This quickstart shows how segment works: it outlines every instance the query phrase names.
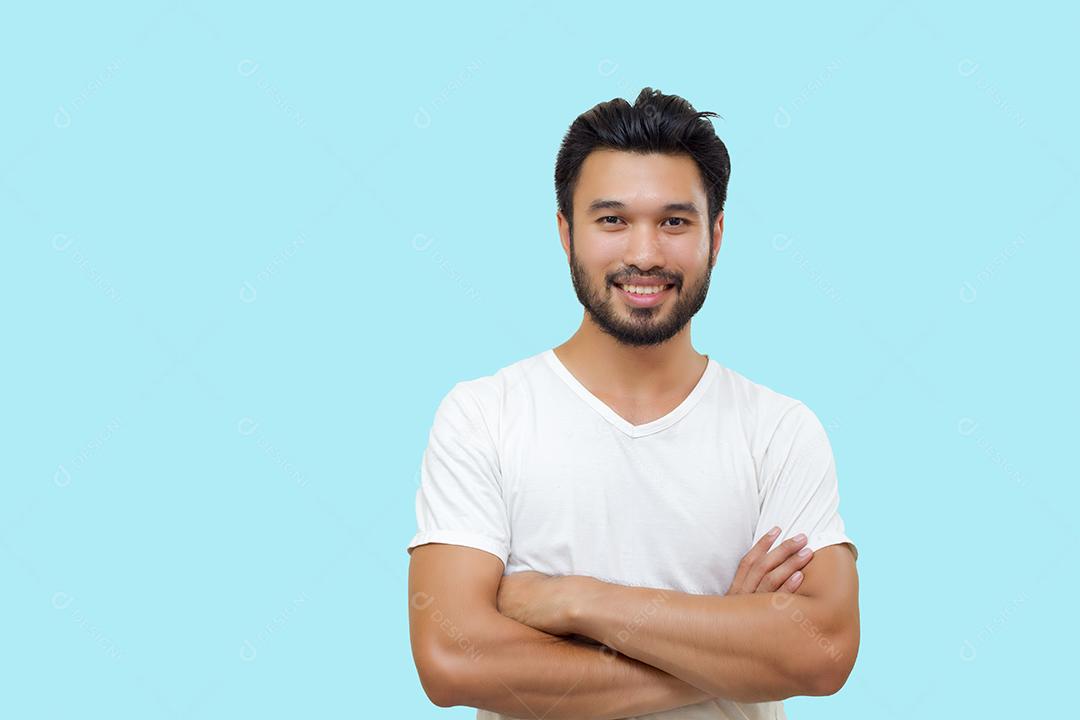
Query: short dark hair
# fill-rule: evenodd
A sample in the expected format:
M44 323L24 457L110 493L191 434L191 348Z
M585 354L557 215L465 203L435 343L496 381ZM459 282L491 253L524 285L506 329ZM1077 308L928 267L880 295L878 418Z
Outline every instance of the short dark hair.
M573 230L572 199L582 165L589 154L596 150L609 149L641 153L681 154L690 156L698 166L708 201L708 221L710 237L715 222L725 203L730 172L730 162L727 148L716 134L709 117L720 117L716 112L699 112L686 100L676 95L667 95L650 87L644 87L632 106L623 98L616 98L596 105L576 118L564 136L556 159L555 182L558 207Z

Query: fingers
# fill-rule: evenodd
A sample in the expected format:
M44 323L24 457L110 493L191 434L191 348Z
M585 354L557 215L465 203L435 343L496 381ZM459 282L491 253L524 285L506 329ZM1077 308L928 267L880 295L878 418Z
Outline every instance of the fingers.
M796 571L791 576L779 589L780 592L794 593L801 584L804 576L801 571Z
M790 555L775 568L764 576L758 587L758 592L768 592L784 588L797 572L799 576L798 583L801 583L802 573L798 572L807 565L813 557L813 553L809 547L802 547L798 551ZM805 539L799 545L805 545Z
M759 560L765 556L768 550L780 531L780 527L774 527L759 539L743 557L738 565L736 574L727 593L729 595L753 592L753 586L749 586L746 581L751 569Z
M775 527L758 541L742 559L727 595L760 592L770 592L783 589L789 581L793 573L803 568L813 558L813 553L807 548L805 554L799 555L807 541L806 535L801 533L780 543L774 550L767 550L780 532L780 528ZM796 587L801 584L802 575L794 581Z
M749 592L768 592L776 590L790 575L794 570L799 569L808 561L808 557L796 556L799 550L805 545L807 538L804 533L799 534L782 542L751 568L744 585L750 588ZM796 557L799 559L790 564L783 575L771 573L779 568L783 571L784 565Z

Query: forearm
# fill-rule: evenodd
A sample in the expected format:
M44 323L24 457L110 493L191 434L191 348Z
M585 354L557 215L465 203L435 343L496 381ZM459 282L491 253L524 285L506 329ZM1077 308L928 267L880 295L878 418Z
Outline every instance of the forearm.
M661 670L611 650L542 632L493 612L491 616L476 620L467 635L459 634L453 643L443 643L440 660L449 687L444 704L476 707L517 717L614 719L671 709L708 699L711 695Z
M847 677L842 667L849 649L849 632L838 624L817 598L787 593L763 593L722 596L697 595L658 589L620 586L588 578L570 621L572 631L603 643L627 655L675 676L715 696L746 702L778 700L797 695L819 695L832 693L833 678Z

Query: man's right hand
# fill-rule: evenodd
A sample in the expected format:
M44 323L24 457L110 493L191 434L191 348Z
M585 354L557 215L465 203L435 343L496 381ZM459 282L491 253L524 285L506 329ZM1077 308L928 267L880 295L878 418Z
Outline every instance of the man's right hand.
M799 554L799 550L805 545L807 538L803 533L786 540L771 551L767 551L781 531L775 527L773 531L763 536L740 561L735 578L725 595L750 594L760 592L794 592L802 582L804 576L800 570L813 558L813 552L808 549L804 557Z

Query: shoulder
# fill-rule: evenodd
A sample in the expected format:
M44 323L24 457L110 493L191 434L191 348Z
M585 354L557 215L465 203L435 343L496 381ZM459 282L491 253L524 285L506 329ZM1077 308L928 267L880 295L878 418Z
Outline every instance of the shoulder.
M747 431L755 451L762 452L778 433L783 434L802 428L816 429L822 425L812 409L801 400L777 390L771 386L754 380L735 370L719 364L718 381L721 392L720 397L727 399L725 403L737 412Z
M767 423L778 419L798 406L805 407L801 401L770 386L756 381L733 369L717 362L719 383L722 397L727 398L729 403L739 409L741 413Z
M499 368L493 372L457 381L442 398L437 415L455 415L467 418L472 425L483 425L493 437L499 436L498 430L505 415L514 411L514 407L525 397L536 391L536 385L545 375L543 353L538 353Z
M490 409L515 396L537 380L537 376L541 374L545 363L542 352L519 360L502 367L491 373L460 380L453 385L445 397L457 399L466 398L486 409Z

